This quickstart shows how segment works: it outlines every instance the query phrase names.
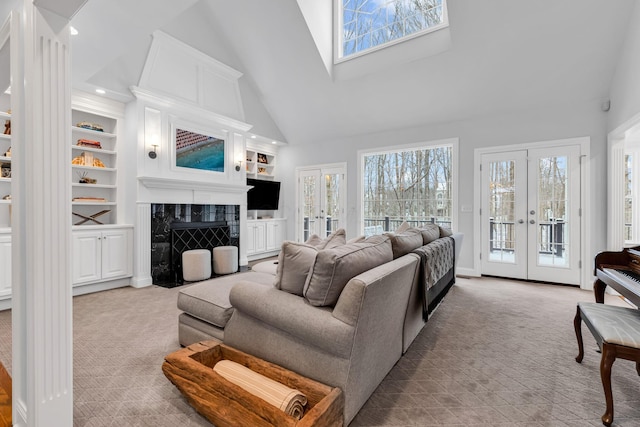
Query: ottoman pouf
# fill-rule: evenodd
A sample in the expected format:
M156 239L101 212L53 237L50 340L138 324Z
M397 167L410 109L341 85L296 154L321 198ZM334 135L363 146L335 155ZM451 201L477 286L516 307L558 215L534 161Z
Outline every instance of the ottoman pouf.
M187 282L204 280L211 277L211 252L206 249L196 249L182 252L182 261L183 279Z
M216 274L229 274L237 272L238 268L238 248L235 246L219 246L213 248L213 269Z

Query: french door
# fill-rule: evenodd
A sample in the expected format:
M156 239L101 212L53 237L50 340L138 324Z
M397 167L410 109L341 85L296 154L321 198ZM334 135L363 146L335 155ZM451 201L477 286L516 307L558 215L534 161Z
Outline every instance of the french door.
M576 145L535 149L517 150L497 153L483 154L481 158L482 204L481 209L482 239L481 262L482 274L522 279L580 285L580 147Z
M297 232L298 240L306 241L312 233L323 237L340 228L346 228L345 206L346 186L346 167L342 165L334 165L312 168L298 169L298 198Z

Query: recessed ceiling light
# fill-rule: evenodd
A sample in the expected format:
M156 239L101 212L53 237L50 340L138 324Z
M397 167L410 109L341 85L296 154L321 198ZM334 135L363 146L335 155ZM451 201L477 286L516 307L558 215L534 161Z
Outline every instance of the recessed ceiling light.
M3 92L6 94L10 95L11 93L11 86L10 86Z
M277 141L272 141L272 144L277 144Z
M256 139L256 135L251 135L252 140L253 139Z
M78 31L75 27L71 26L70 27L70 34L73 36L78 35Z
M104 89L96 89L96 91L95 89L96 93L103 95L107 93L106 92Z

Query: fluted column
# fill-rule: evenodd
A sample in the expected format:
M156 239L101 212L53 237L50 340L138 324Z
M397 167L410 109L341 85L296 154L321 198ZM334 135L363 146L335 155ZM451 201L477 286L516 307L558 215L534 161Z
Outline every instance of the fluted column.
M14 425L36 427L73 426L73 356L71 274L71 181L70 150L71 143L69 22L67 18L41 11L28 0L23 2L22 19L12 19L11 52L13 120L12 127L12 181L13 217L12 226L13 326Z

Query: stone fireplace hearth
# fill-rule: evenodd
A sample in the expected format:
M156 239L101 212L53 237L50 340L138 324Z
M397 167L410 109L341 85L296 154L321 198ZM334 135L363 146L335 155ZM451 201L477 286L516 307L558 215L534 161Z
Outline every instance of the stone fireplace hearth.
M153 284L165 287L174 287L183 284L182 277L181 255L183 251L193 249L212 249L217 246L240 246L240 207L236 205L169 204L151 204L151 275Z

